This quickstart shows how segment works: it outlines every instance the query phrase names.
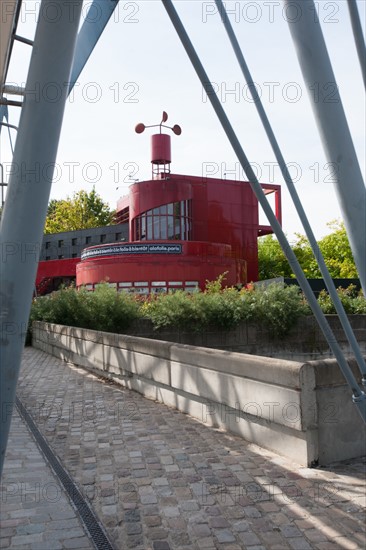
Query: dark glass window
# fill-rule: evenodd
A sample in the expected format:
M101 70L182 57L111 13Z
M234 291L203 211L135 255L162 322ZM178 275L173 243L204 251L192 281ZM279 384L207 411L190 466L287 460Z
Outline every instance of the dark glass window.
M77 258L78 257L77 253L72 253L72 258Z
M167 204L143 213L134 220L133 239L137 241L144 240L164 240L168 239L185 240L191 240L191 229L192 225L191 220L190 200Z
M100 241L101 243L105 243L106 241L106 234L102 234L101 236L100 234Z
M64 241L63 240L59 240L58 242L58 246L59 248L63 246L64 245Z
M45 244L45 248L48 249L50 248L51 244L50 240L49 242L48 240Z
M119 232L115 234L115 239L116 241L120 241L122 237L122 233L120 232Z
M72 246L76 246L78 243L78 239L76 238L72 238Z
M85 240L86 244L90 244L91 242L91 236L87 236Z
M51 257L50 256L46 256L46 261L52 260L51 259Z

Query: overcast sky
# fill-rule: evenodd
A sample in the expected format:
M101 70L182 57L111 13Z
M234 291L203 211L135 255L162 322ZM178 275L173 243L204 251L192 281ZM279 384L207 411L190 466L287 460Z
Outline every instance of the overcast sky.
M67 104L57 160L57 167L51 198L61 199L82 188L88 190L94 187L113 208L121 195L127 194L131 179L144 180L150 178L151 170L149 146L151 129L140 135L134 133L135 123L156 124L160 122L163 109L168 112L171 125L178 123L183 131L180 137L172 135L173 173L187 174L246 179L161 2L146 0L135 2L121 2L92 55L74 91ZM326 223L341 216L332 181L331 167L327 165L292 42L281 0L226 2L226 8L261 96L317 238L327 233ZM233 124L244 149L261 182L283 184L283 227L291 239L296 232L303 232L279 171L213 1L177 0L175 5ZM345 0L321 1L315 3L325 37L362 170L365 166L365 105L363 84ZM30 47L16 43L7 82L24 83L27 75ZM18 33L29 38L34 36L36 12L40 2L25 0ZM11 159L7 133L2 132L0 159L6 167ZM16 108L10 108L10 123L17 124L19 114ZM362 20L366 20L364 0L358 0Z

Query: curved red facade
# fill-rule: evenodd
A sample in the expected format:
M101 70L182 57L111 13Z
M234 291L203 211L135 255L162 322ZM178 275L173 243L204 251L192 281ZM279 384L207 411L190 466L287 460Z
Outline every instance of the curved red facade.
M105 252L105 255L94 257L85 257L83 261L77 265L77 285L87 285L91 288L102 280L111 283L115 283L119 289L128 288L137 292L144 290L146 294L155 289L164 290L175 288L185 289L205 286L206 280L215 280L221 273L228 272L226 284L233 285L245 277L246 265L244 261L232 258L230 245L204 243L200 242L164 241L159 241L152 243L133 243L92 247L86 252L96 253ZM113 250L122 247L126 250L121 254L113 254ZM172 253L159 251L170 247L178 250ZM147 250L141 253L137 246L143 246Z
M129 225L130 243L87 248L82 255L82 261L77 266L76 278L77 286L86 285L90 288L104 280L122 289L133 289L143 288L145 293L155 289L188 288L197 285L202 288L207 280L212 280L227 271L226 285L243 284L258 279L258 236L272 232L270 227L258 225L258 203L249 183L245 182L162 173L155 179L137 183L131 186L129 198L124 198L118 203L117 211ZM266 193L276 192L276 216L281 220L280 186L262 185ZM174 249L180 252L165 252Z

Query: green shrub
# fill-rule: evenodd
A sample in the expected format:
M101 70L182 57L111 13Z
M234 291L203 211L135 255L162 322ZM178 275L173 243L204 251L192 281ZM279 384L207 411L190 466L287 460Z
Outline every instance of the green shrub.
M359 293L354 285L351 285L345 289L341 287L337 289L337 293L347 314L366 314L366 300L361 290ZM318 302L324 314L335 314L336 310L328 293L324 289L319 293Z
M144 298L124 293L118 293L106 283L99 285L94 292L89 292L85 289L66 288L47 296L38 298L33 303L29 322L37 320L101 331L120 333L127 329L136 318L143 317L150 319L155 330L166 328L199 331L209 328L227 330L236 326L242 321L256 323L268 329L275 338L283 337L296 322L300 316L310 314L310 309L297 286L286 286L274 283L268 286L252 286L239 291L234 288L222 288L225 273L213 281L207 282L205 290L196 292L192 294L181 291L165 294L154 295ZM337 289L347 314L366 314L366 301L362 294L357 292L353 285L347 289ZM327 292L321 291L318 300L324 313L336 313Z
M104 283L97 287L94 292L89 292L84 288L77 290L71 287L63 289L46 296L35 299L32 305L30 317L30 324L36 320L109 332L120 332L130 326L132 322L140 316L138 302L130 295L123 293L117 293L115 289Z
M280 337L285 335L301 316L309 313L309 309L298 287L293 285L287 286L275 283L265 287L260 287L255 289L252 296L251 308L253 311L251 318L257 322L261 323L270 330L274 337Z
M143 306L143 315L151 320L155 329L159 329L167 327L198 331L204 330L208 327L227 330L236 326L243 320L261 323L265 326L276 336L281 336L289 330L299 316L308 313L308 309L297 287L293 286L285 287L278 284L273 284L265 288L246 289L239 291L233 288L221 289L221 280L219 285L217 280L216 282L208 283L205 291L190 295L181 291L152 298Z
M146 301L142 307L142 311L144 316L152 321L155 330L168 327L174 327L180 329L184 329L199 330L203 326L202 313L197 306L196 294L188 294L180 290L173 293L163 294L152 296Z
M119 333L129 327L136 318L140 317L140 305L133 295L125 293L117 293L115 289L105 283L98 286L94 292L88 292L89 298L87 301L90 309L88 318L91 326L87 327L96 330Z

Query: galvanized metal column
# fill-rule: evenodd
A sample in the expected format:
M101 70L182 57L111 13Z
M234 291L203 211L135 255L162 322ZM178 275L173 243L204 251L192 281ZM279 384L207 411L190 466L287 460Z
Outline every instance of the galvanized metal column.
M351 326L342 304L315 237L288 169L284 158L258 92L234 31L222 0L214 0L217 6L223 23L237 59L253 99L256 108L268 138L293 202L310 244L313 253L325 282L327 288L340 319L343 328L353 351L361 371L363 379L363 384L366 385L366 364L359 346L354 334Z
M366 423L366 396L359 386L357 381L345 358L343 353L313 293L302 269L279 223L274 214L270 205L226 114L202 64L178 15L171 0L161 0L194 68L222 126L243 169L247 176L253 190L292 268L315 316L347 382L352 390L353 394L352 398L362 418Z
M0 327L1 331L0 354L0 408L0 474L2 469L15 397L16 387L32 298L52 179L68 88L64 83L69 81L83 0L43 0L40 9L40 13L28 75L24 103L21 115L8 191L1 223L0 248L0 288L1 310Z
M119 3L119 0L93 0L93 3L89 6L89 11L79 32L76 45L75 56L70 79L69 86L70 93L73 88L95 47L103 32ZM96 12L99 17L94 17ZM89 18L89 13L92 14Z
M366 297L366 190L334 74L318 18L313 16L316 12L313 0L284 0L288 23L310 99L327 159L336 166L335 186L354 258L363 290Z
M356 0L347 0L353 32L355 41L356 49L358 54L362 75L365 87L366 89L366 53L365 42L364 38L358 9Z

